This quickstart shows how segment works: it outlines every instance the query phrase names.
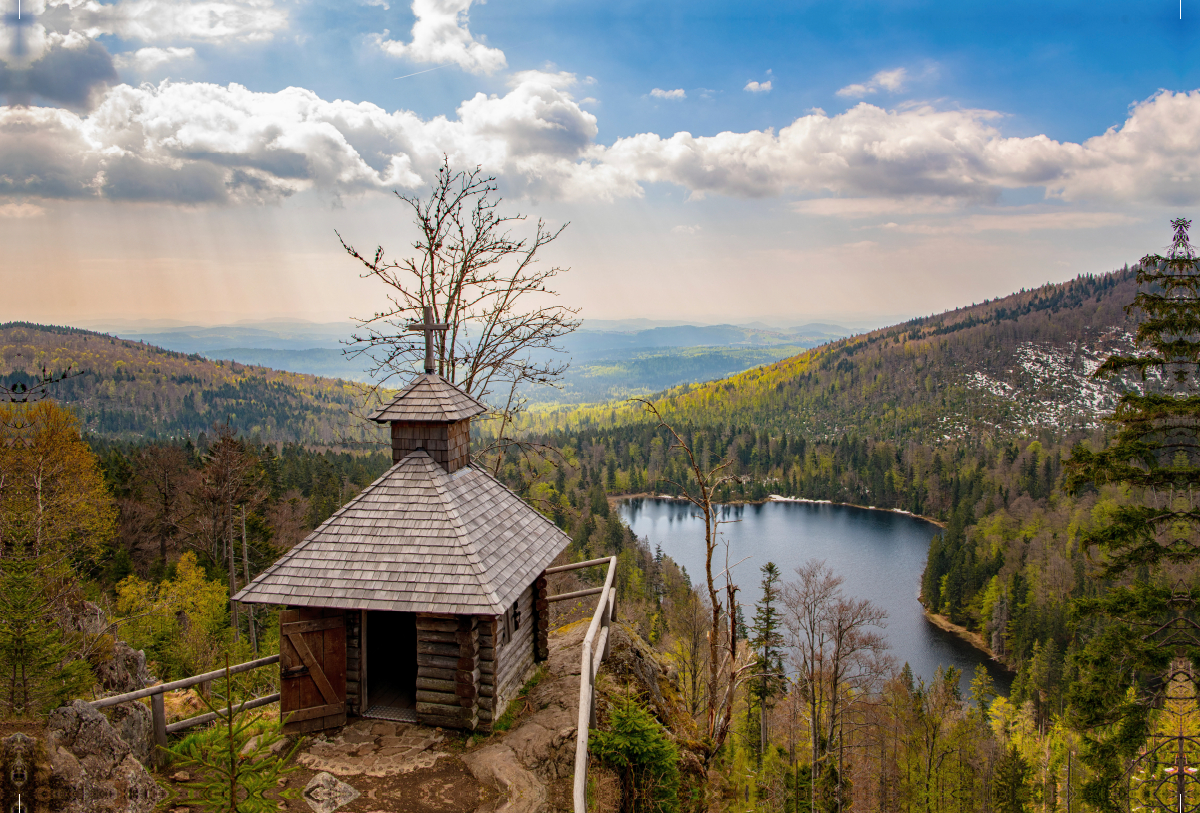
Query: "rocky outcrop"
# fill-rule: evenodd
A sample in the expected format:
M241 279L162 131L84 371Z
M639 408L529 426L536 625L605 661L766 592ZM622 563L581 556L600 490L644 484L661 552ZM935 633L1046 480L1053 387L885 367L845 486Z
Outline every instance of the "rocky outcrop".
M60 809L65 813L82 813L104 807L128 813L151 813L165 794L139 761L134 750L108 718L84 701L76 700L72 704L52 711L48 722L45 748L48 765L48 784L65 792L66 798ZM135 709L123 715L117 725L130 732L137 732L149 722ZM135 703L122 706L139 707L149 716L144 706Z
M140 689L152 684L155 680L148 670L144 651L135 650L122 640L112 635L112 627L103 609L93 602L84 602L82 608L72 620L71 626L93 639L102 639L106 645L97 647L93 668L98 683L104 693L118 694Z

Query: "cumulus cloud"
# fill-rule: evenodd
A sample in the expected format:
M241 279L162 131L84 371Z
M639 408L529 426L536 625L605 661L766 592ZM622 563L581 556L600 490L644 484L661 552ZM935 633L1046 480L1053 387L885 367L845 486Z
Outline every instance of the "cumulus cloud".
M755 93L769 93L772 89L772 80L767 80L761 83L757 81L749 81L743 89L748 92Z
M572 195L589 192L580 159L593 143L597 131L595 117L580 109L564 86L570 75L527 71L505 96L478 94L460 105L457 121L441 116L426 121L408 111L387 112L373 104L323 100L310 91L291 87L277 93L256 93L238 85L164 82L157 86L117 86L88 117L52 108L0 108L0 195L39 198L101 198L206 203L275 199L309 188L336 194L415 187L434 174L444 152L458 165L481 163L488 171L504 174L515 193Z
M171 47L162 48L156 47L145 47L132 52L117 55L113 61L117 68L140 74L152 72L168 62L194 58L196 49L189 47L185 48Z
M842 97L861 98L877 92L881 89L891 92L901 91L907 78L907 70L902 67L890 70L878 71L868 82L852 84L838 90L837 95Z
M36 57L25 67L18 68L0 64L0 92L15 104L26 104L35 99L54 102L72 109L87 109L95 97L117 79L111 56L99 43L75 32L65 35L43 31L44 36L39 40Z
M411 32L412 41L408 43L385 39L389 32L373 35L372 39L378 47L391 56L405 58L418 62L456 64L466 71L477 74L490 74L507 66L506 57L500 49L488 47L472 35L468 27L468 10L473 0L413 0L412 9L416 19Z
M275 7L273 0L139 0L119 0L115 3L107 4L92 0L51 0L47 5L46 20L59 28L80 31L93 38L103 35L153 42L186 40L209 41L257 41L271 39L275 32L287 26L288 18L285 12Z
M526 71L512 75L507 94L478 94L460 104L454 117L422 118L410 111L389 112L373 104L323 100L311 91L292 87L276 93L255 93L237 85L174 83L109 88L89 115L51 108L0 108L0 197L19 199L97 197L201 203L273 199L309 188L333 195L417 187L433 176L444 152L458 166L478 164L503 178L507 194L600 200L642 195L646 183L670 183L699 196L767 197L788 194L812 198L793 205L801 213L847 218L931 214L968 204L995 202L1005 188L1043 187L1051 199L1181 204L1200 201L1200 93L1159 93L1132 108L1125 123L1082 143L1059 142L1044 136L1006 137L997 129L1001 114L984 110L939 110L925 105L892 112L863 102L834 117L815 110L777 131L722 132L711 136L642 134L621 138L608 146L597 144L598 120L572 97L577 78L568 72ZM971 221L982 228L1088 228L1084 220L1040 215L1027 221Z
M686 92L682 89L665 90L658 88L654 88L649 92L652 97L668 100L681 100L686 98Z

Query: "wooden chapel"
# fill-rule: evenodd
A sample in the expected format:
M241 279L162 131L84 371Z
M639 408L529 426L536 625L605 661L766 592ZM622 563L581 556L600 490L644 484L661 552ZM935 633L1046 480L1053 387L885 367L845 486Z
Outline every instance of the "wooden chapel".
M427 307L424 324L410 326L426 333L426 369L371 418L390 427L393 466L233 597L239 602L286 606L280 617L281 712L288 732L311 732L344 724L350 715L457 728L489 730L539 661L548 657L548 608L545 570L570 541L568 536L469 458L470 421L488 408L434 372L431 334L447 326L435 324Z

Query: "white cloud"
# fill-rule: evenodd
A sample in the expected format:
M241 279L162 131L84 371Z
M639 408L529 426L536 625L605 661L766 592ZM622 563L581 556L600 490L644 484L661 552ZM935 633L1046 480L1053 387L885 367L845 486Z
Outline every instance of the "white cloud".
M702 227L699 225L677 225L670 230L674 233L691 235L696 234L702 231Z
M111 88L97 108L86 118L62 109L0 107L0 196L158 200L191 203L222 203L234 200L268 200L310 188L334 194L416 187L434 174L444 152L455 165L482 164L487 171L503 174L514 194L596 194L595 183L577 178L585 169L578 163L597 135L596 117L580 109L563 87L571 75L524 71L512 91L503 96L478 94L460 104L457 121L440 116L425 121L407 110L390 113L372 104L322 100L310 91L292 87L276 93L256 93L238 85L164 82L157 86Z
M903 89L904 83L907 78L907 72L904 67L877 72L868 82L852 84L838 90L837 95L842 97L859 98L875 93L881 89L891 92L897 92Z
M769 93L772 89L772 80L767 80L761 83L756 81L751 81L746 84L744 88L745 91L753 93Z
M392 56L427 63L456 64L468 72L490 74L507 66L506 57L501 49L491 48L474 38L468 28L468 10L473 0L413 0L412 9L416 19L411 32L413 41L406 43L386 39L387 33L373 35L372 40L386 53Z
M133 52L118 54L113 61L117 68L128 70L141 74L153 71L170 61L195 58L195 49L190 47L185 48L169 47L165 48L153 47L146 47Z
M669 100L680 100L686 98L686 92L682 89L665 90L658 88L654 88L649 92L652 97Z
M0 204L0 218L13 218L18 219L36 217L43 215L46 211L43 207L27 203L8 203L4 204Z
M271 39L276 31L285 28L288 22L287 13L274 6L273 0L125 0L106 5L95 0L52 0L47 10L51 20L61 19L64 25L94 38L103 35L153 42L188 40L217 41L257 41Z
M479 164L503 178L506 194L601 200L642 195L646 183L670 183L701 196L767 197L789 194L815 198L792 205L802 214L849 218L936 214L971 204L995 202L1004 189L1044 186L1048 197L1072 201L1178 204L1200 202L1200 93L1160 93L1133 107L1123 125L1079 144L1037 136L1010 139L996 128L1001 115L987 110L940 110L926 106L890 112L864 102L834 117L815 111L776 131L725 132L710 136L640 134L597 145L598 121L572 97L577 78L568 72L524 71L513 75L504 95L479 93L459 105L456 116L424 119L409 111L389 112L373 104L323 100L311 91L292 87L276 93L254 93L241 86L164 82L156 86L109 88L88 116L50 107L0 107L0 199L97 197L219 203L239 199L270 199L309 188L335 195L420 186L433 175L444 152L458 166ZM1090 228L1123 224L1112 215L1059 212L985 215L963 222L973 229ZM938 228L941 224L908 222L894 228Z

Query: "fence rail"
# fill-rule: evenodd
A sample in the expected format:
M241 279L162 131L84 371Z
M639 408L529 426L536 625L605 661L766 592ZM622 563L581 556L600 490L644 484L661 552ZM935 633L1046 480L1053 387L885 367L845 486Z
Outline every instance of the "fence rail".
M582 645L580 681L580 696L577 727L577 740L573 794L575 813L587 813L588 740L590 728L596 725L595 693L595 680L602 662L609 656L611 623L616 619L616 590L613 584L617 563L615 556L546 569L548 574L607 564L607 571L603 587L587 589L548 597L548 601L560 601L597 594L601 596Z
M91 701L93 708L102 708L150 697L155 743L163 749L167 747L167 735L216 720L224 714L212 712L166 724L164 697L165 692L186 688L225 677L226 669L220 669L198 675L122 694ZM276 654L228 667L231 675L278 663L280 655ZM279 692L245 701L235 708L235 712L267 705L280 699Z

